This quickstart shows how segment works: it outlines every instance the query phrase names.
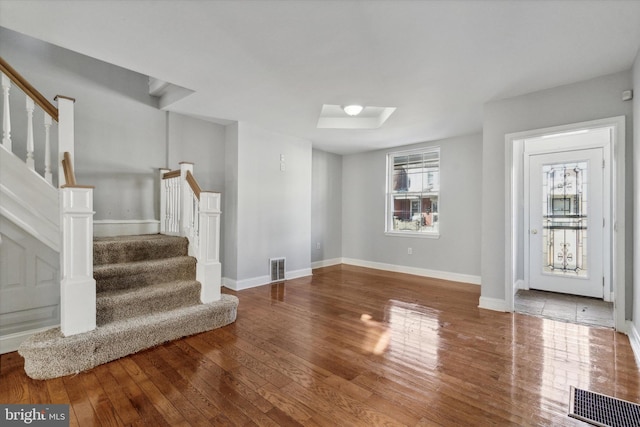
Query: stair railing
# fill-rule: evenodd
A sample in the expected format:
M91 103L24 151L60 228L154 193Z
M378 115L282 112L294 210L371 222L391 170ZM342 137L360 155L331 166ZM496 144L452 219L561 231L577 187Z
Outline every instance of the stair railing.
M28 168L36 173L35 160L35 137L33 119L33 115L36 105L43 110L44 116L43 130L44 148L44 171L42 176L49 184L53 185L51 164L51 127L54 121L58 123L58 163L62 160L64 152L74 153L74 99L59 95L55 97L58 107L52 104L20 74L0 56L0 80L2 89L3 107L2 130L2 147L13 154L12 132L10 107L12 98L10 95L12 83L20 89L25 97L25 111L27 119L27 126L25 138L26 142L26 157L25 162ZM62 183L62 172L59 168L58 177L58 184Z
M161 206L160 219L161 233L187 237L189 241L189 254L197 259L196 272L196 278L201 284L201 302L206 303L220 300L221 276L221 265L219 261L220 211L220 193L202 191L193 174L193 163L182 162L178 170L171 171L167 169L160 169Z
M59 95L55 97L58 107L53 105L21 75L0 56L0 81L2 89L2 149L15 156L13 142L10 108L11 102L10 92L12 85L17 86L24 94L26 102L27 128L25 134L19 133L25 138L26 152L25 166L53 186L51 163L52 153L50 135L52 123L57 121L58 139L58 163L63 165L58 170L59 199L57 209L60 213L59 229L60 273L60 307L61 331L66 336L94 330L96 326L96 294L93 274L93 187L77 185L73 168L74 138L74 99ZM44 111L44 171L41 176L36 170L33 115L36 105Z

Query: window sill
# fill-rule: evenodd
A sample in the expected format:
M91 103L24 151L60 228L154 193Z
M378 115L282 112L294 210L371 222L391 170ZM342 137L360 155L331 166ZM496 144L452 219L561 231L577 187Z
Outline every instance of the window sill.
M420 238L437 239L441 238L439 233L425 233L413 232L391 231L385 231L385 235L389 236L398 237Z

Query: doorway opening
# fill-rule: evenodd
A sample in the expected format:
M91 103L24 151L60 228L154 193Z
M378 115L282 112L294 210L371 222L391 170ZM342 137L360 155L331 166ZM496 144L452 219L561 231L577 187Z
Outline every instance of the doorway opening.
M562 320L578 319L581 314L592 314L597 311L597 317L606 316L607 304L612 308L614 329L625 332L625 288L623 279L624 273L624 229L624 116L506 135L506 165L507 183L505 301L507 311L526 311L539 310L545 303ZM560 315L562 303L570 300L576 314ZM587 296L602 301L598 309L590 308L589 301L572 295ZM544 315L543 311L529 314ZM602 326L609 326L607 320Z

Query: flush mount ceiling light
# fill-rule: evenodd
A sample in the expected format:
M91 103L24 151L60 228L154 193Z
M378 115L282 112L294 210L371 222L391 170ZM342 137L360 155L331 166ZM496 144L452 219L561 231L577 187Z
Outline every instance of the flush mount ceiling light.
M360 105L348 105L343 107L344 112L350 116L355 116L359 115L362 111L364 107Z
M355 105L323 104L319 119L318 118L317 128L322 129L376 129L383 125L383 124L396 109L395 107L380 107L368 105L366 106ZM357 112L350 108L357 107Z

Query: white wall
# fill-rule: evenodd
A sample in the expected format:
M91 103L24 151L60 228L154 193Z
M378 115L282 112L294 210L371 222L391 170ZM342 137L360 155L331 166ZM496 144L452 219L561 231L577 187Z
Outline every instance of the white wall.
M310 141L275 133L241 121L237 127L237 159L233 159L235 154L234 129L228 130L227 151L227 208L230 212L235 209L229 206L233 195L237 196L236 224L226 224L224 229L231 229L229 234L237 234L237 238L232 242L228 234L225 250L233 252L224 256L226 260L237 258L236 271L229 271L230 263L225 270L226 284L236 289L269 283L269 258L285 257L287 262L287 277L310 274L311 210L311 184L312 150ZM237 179L233 179L233 160L237 160ZM284 155L285 171L281 170L281 155Z
M312 153L312 185L311 192L312 196L311 217L311 260L315 266L322 266L323 262L333 263L342 256L342 156L314 149Z
M631 73L627 71L503 100L486 103L484 111L482 165L482 256L481 263L482 285L482 298L504 301L505 281L505 134L624 115L627 123L626 135L627 207L626 211L627 235L631 232L631 212L633 196L631 186L631 145L632 132L631 103L620 100L622 91L631 88ZM631 277L632 265L628 261L626 275L627 293L631 295ZM631 259L631 239L627 239L626 258ZM627 298L626 314L631 315L631 298Z
M476 134L432 142L345 156L343 160L343 186L342 247L343 257L352 260L406 267L450 274L472 282L478 282L480 271L480 208L482 135ZM439 200L440 239L412 237L385 236L386 153L396 151L436 145L441 146L441 192ZM412 248L413 254L408 256L408 247Z

